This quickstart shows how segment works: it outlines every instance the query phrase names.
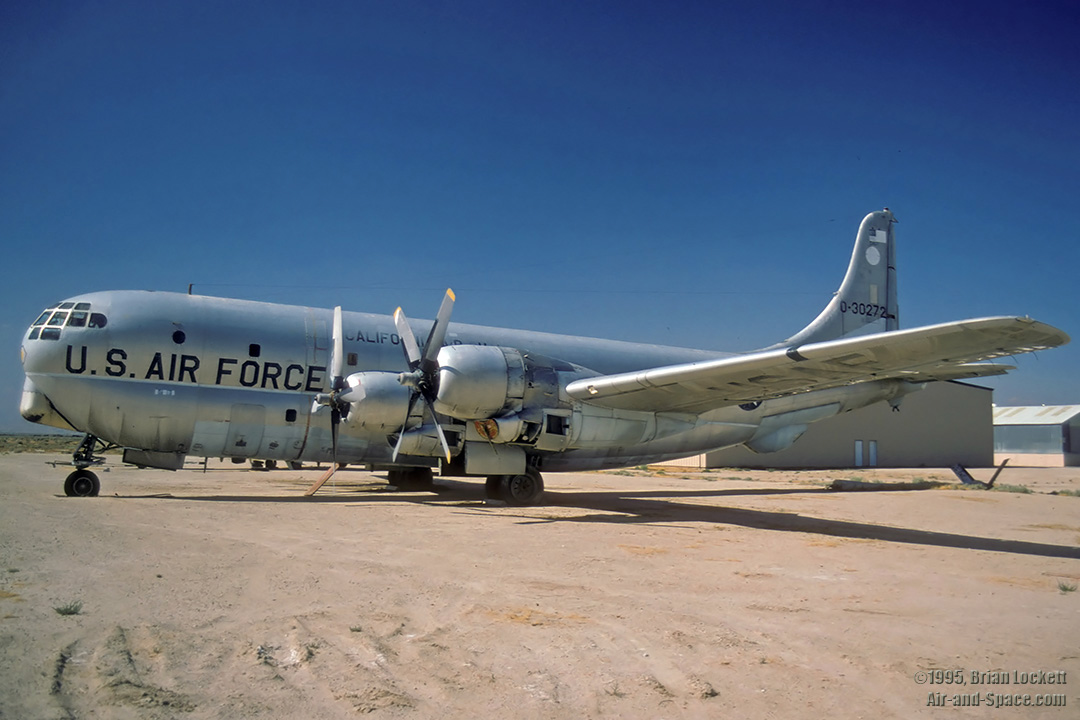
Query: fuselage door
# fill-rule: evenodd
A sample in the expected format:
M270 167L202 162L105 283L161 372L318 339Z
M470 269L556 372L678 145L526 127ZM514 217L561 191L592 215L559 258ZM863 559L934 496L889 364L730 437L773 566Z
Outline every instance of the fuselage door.
M266 418L266 413L264 405L242 404L232 405L225 446L225 451L229 456L238 457L255 457L259 451L264 431Z

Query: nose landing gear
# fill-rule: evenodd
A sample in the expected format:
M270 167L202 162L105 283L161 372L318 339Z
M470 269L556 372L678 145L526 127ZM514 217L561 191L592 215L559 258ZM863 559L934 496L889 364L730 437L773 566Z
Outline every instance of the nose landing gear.
M76 497L98 496L100 488L100 483L96 474L86 469L77 469L67 476L64 485L64 489L67 496Z
M102 452L117 446L107 444L91 434L87 434L73 454L72 463L76 468L66 479L64 485L65 495L73 497L89 497L99 495L100 482L96 474L86 468L105 463L105 458L94 454L100 444Z

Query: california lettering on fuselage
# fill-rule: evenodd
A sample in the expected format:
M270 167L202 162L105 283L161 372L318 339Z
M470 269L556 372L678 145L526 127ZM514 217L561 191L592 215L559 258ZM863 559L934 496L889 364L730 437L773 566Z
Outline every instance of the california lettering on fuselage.
M791 446L812 422L885 400L895 405L928 382L997 375L1012 369L992 360L1068 343L1065 332L1025 317L995 317L901 330L896 292L894 217L887 209L868 214L859 227L851 260L839 290L818 317L793 337L757 352L734 354L450 323L454 294L449 290L434 321L409 321L401 310L389 316L160 292L112 291L77 296L45 310L29 328L21 349L26 378L20 411L26 420L86 433L64 487L70 495L96 495L100 483L89 467L100 462L100 447L123 447L126 463L179 470L188 456L246 458L291 462L354 463L391 471L391 481L430 481L432 467L444 475L486 477L488 494L520 505L538 501L543 487L541 472L614 468L674 459L739 444L765 454Z

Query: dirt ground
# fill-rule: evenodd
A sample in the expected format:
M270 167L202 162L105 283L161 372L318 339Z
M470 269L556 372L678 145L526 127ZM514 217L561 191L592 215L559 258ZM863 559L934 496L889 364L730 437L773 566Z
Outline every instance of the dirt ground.
M228 464L174 473L112 466L97 498L63 498L61 486L68 469L43 464L54 455L0 455L0 718L128 718L579 717L1073 718L1080 707L1080 524L1080 497L1049 492L1080 489L1080 469L1007 469L997 483L1025 486L1031 493L961 489L949 471L771 472L736 470L549 474L546 506L519 509L484 503L482 484L445 480L436 493L392 492L381 475L346 470L312 499L301 497L318 470L256 472ZM950 486L919 491L833 492L826 487L836 478L882 481L942 480ZM987 702L1024 702L1055 695L1063 707L988 707ZM61 615L55 608L81 603L78 614Z

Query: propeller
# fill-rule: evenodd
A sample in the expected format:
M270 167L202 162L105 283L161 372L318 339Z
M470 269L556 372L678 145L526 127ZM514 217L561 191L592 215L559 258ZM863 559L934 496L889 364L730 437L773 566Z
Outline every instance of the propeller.
M443 345L455 298L452 288L447 290L422 351L419 346L404 311L399 306L394 314L394 322L408 362L409 371L399 375L398 382L413 389L408 402L406 415L393 451L393 461L397 457L402 446L407 424L417 400L422 399L432 416L447 462L451 461L451 453L444 433L436 418L434 403L437 390L438 353Z
M329 393L319 393L313 398L312 413L316 413L323 407L329 407L331 411L332 464L330 468L305 494L310 495L319 489L340 468L337 459L338 431L343 414L348 415L349 403L343 400L342 396L349 389L343 376L344 364L343 350L342 313L342 306L335 306L333 315L332 346L330 362L331 368L331 385Z
M437 389L438 353L443 344L455 298L453 291L448 288L422 351L403 311L400 307L394 312L394 321L408 361L409 371L398 376L399 382L413 389L407 405L407 410L393 453L395 461L402 446L408 422L418 399L423 399L434 420L436 416L433 404ZM334 309L330 364L331 380L329 393L317 393L312 402L312 413L329 406L331 414L332 465L329 470L306 491L306 495L313 495L340 467L337 460L339 424L349 414L350 404L346 399L351 390L344 375L344 368L342 307L337 305ZM451 453L444 433L436 419L435 428L447 461L451 461Z

